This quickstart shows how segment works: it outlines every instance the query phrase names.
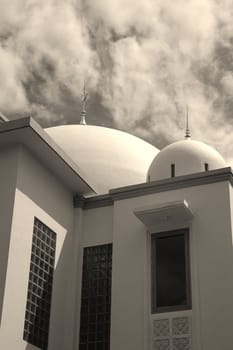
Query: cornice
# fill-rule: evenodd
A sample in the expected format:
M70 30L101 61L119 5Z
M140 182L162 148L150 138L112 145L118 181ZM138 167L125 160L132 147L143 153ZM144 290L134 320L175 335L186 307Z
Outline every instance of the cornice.
M98 195L86 198L83 196L76 195L74 198L74 207L77 208L81 208L85 210L88 209L104 207L113 205L113 201L112 197L108 194L103 194L105 195Z
M150 194L163 192L173 190L184 188L197 186L214 183L225 181L229 181L233 186L233 179L232 170L229 166L225 168L219 169L206 172L202 172L194 174L179 176L163 180L154 181L147 183L116 189L110 190L109 194L110 194L113 200L119 200L134 197L142 196Z
M225 168L183 176L180 176L173 178L146 183L119 188L110 190L108 194L102 195L98 195L86 198L84 197L76 196L74 200L74 207L76 208L89 209L102 207L109 206L113 205L115 201L136 197L143 196L151 194L191 187L227 181L233 186L233 176L231 167L227 167Z

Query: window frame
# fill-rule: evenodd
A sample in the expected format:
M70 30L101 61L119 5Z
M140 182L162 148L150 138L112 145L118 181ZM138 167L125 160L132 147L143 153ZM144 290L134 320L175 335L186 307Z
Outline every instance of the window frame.
M189 233L189 228L178 229L174 230L155 233L151 234L151 314L180 311L192 309L191 292L191 285L190 262L190 254ZM156 265L156 238L176 236L181 234L184 238L185 252L185 265L186 287L185 289L187 302L185 305L161 306L157 306L157 296Z

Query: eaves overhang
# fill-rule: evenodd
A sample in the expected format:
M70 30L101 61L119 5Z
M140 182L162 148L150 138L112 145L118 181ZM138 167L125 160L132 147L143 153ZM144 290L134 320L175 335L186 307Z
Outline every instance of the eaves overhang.
M22 145L29 149L34 156L59 179L74 193L78 193L80 195L88 194L92 193L92 194L96 193L95 188L89 183L88 176L72 160L50 137L39 125L34 119L30 117L19 119L0 124L0 149L14 145Z

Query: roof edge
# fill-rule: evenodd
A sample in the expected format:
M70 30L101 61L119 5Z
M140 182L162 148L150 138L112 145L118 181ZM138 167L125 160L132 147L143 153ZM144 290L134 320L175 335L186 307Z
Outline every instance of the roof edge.
M114 202L112 198L109 194L104 194L102 195L98 195L86 198L84 196L76 195L74 198L74 208L80 208L85 210L88 209L98 208L102 207L111 206L115 203Z
M5 122L5 123L0 124L0 134L18 130L26 128L30 128L41 140L43 142L48 146L51 151L55 153L66 166L73 172L75 176L79 177L85 184L89 191L96 193L96 189L90 184L88 177L79 167L55 142L32 117L28 117L22 118Z
M179 176L172 178L134 185L119 188L110 190L108 194L104 195L99 195L86 198L83 196L76 197L74 201L74 208L90 209L113 205L115 201L126 199L157 193L184 188L197 186L209 184L226 181L229 181L233 188L233 175L231 166L219 169L181 176Z

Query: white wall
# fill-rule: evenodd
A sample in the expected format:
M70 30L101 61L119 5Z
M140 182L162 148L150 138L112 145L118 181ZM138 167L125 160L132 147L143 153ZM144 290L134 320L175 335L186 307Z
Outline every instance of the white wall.
M113 206L108 206L110 207L105 207L86 210L83 211L83 218L82 233L81 246L84 247L104 244L111 243L113 239Z
M66 290L69 289L69 274L71 258L70 257L72 237L73 221L73 207L72 194L58 181L54 175L49 172L24 148L20 148L19 152L17 176L17 187L15 195L10 244L5 294L2 318L0 342L0 349L9 350L26 350L36 349L32 345L28 345L23 339L23 331L29 273L33 224L35 216L50 228L57 233L56 257L52 301L49 344L49 350L70 349L69 339L72 335L72 315L67 315L66 310ZM68 345L64 337L65 333L67 337Z
M196 237L196 253L194 264L197 270L197 293L199 291L199 309L200 317L195 321L199 321L201 326L201 345L203 350L216 349L232 350L233 338L232 328L233 320L233 276L232 272L233 266L233 256L232 237L229 194L229 182L209 186L209 190L201 191L195 218L193 222L193 236Z
M193 350L231 350L233 342L232 326L233 322L233 282L232 221L233 195L228 183L224 182L170 191L117 201L112 206L87 210L73 209L72 193L49 172L24 148L8 150L7 157L0 153L0 159L4 165L0 178L0 186L3 194L0 199L0 212L2 216L0 247L3 274L0 292L4 290L4 270L8 261L0 334L0 349L9 350L32 350L36 348L23 341L23 332L30 261L33 223L35 216L57 233L56 265L53 290L49 350L78 350L79 319L81 290L82 256L84 247L113 242L112 308L111 325L111 350L148 350L150 345L150 237L145 227L134 215L134 210L143 206L186 199L194 216L190 229L190 241L192 298ZM14 208L11 226L11 215L14 203ZM7 251L10 243L9 258ZM13 190L16 182L16 191Z
M194 187L154 194L142 197L132 198L115 202L114 209L113 238L113 266L111 350L140 350L149 348L150 340L149 334L150 294L149 286L150 276L150 246L145 226L133 215L134 209L147 205L155 204L185 199L189 204L194 216L190 230L190 240L192 296L193 309L192 313L193 331L193 350L217 350L221 349L228 350L232 349L233 339L232 327L233 321L233 276L232 272L233 262L232 240L229 201L229 187L227 182L213 184Z
M5 287L5 282L7 267L8 255L10 239L11 225L13 209L16 182L17 172L17 162L18 154L16 148L9 148L1 150L0 155L0 162L1 166L0 177L0 221L1 222L0 229L0 319L1 321L2 306Z

